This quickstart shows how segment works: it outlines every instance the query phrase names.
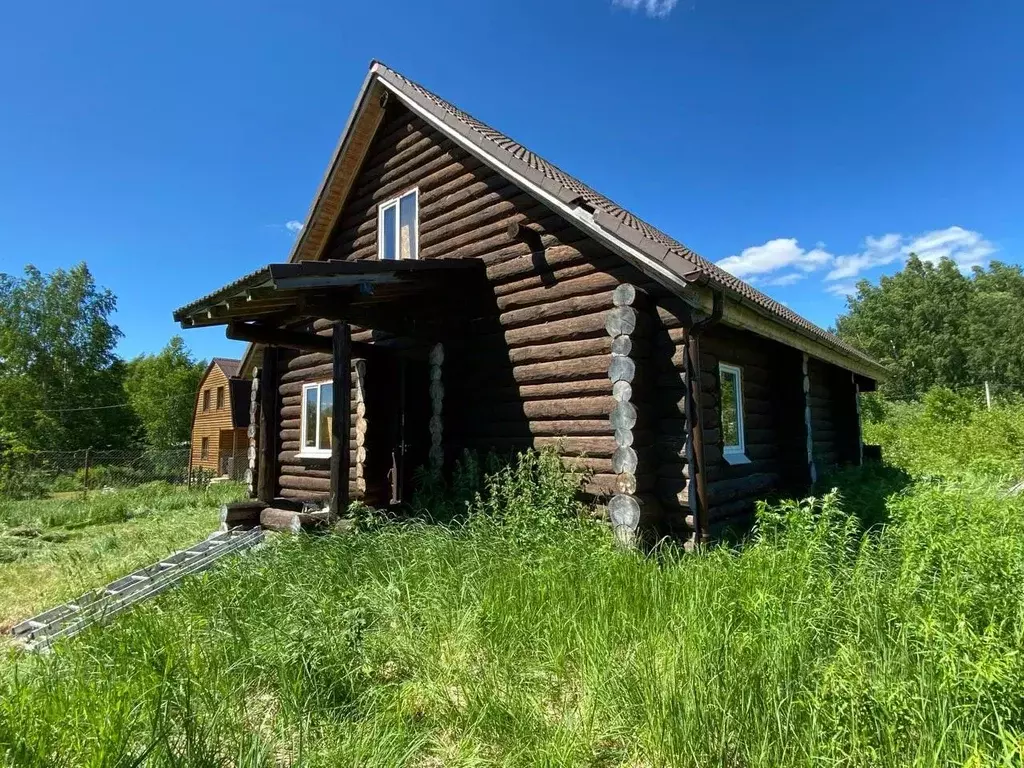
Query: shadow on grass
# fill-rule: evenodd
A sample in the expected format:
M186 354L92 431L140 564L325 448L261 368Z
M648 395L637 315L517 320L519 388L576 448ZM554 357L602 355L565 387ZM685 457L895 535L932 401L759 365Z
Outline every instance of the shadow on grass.
M838 469L825 475L809 490L775 493L763 497L764 502L773 506L786 499L822 496L836 488L839 492L843 509L855 517L864 531L889 523L888 499L911 484L912 479L904 470L884 463L871 461L861 466ZM741 548L750 542L755 522L753 510L748 518L743 518L721 528L715 532L714 540L716 544L734 548Z
M859 519L864 530L887 524L889 520L888 499L911 484L911 476L901 469L881 462L867 462L862 466L842 469L826 475L817 482L812 490L815 495L822 495L834 489L838 490L845 510Z

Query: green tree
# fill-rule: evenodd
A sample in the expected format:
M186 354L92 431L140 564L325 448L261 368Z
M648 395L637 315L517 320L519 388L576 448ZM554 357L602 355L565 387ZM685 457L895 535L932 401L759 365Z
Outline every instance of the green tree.
M141 355L128 362L125 386L128 400L141 423L147 443L155 447L169 447L189 440L196 393L206 366L205 361L196 361L180 336L174 336L159 354Z
M878 359L892 371L890 377L880 385L883 395L897 399L918 398L937 385L956 391L969 387L979 390L987 380L996 391L1024 390L1024 275L1019 267L994 262L988 270L977 267L966 277L951 259L942 259L936 265L911 255L901 272L881 279L876 287L864 279L857 285L857 294L849 299L847 312L837 319L836 331L840 337Z
M0 430L6 430L30 449L74 449L91 446L120 446L130 439L134 429L133 414L123 406L123 368L113 352L121 331L110 321L117 302L110 290L98 288L87 266L82 262L69 270L59 269L47 276L31 265L25 268L23 278L0 273Z

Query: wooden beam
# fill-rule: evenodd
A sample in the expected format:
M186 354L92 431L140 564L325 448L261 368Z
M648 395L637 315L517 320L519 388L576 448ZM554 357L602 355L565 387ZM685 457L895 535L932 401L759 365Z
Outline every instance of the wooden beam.
M333 351L332 342L329 337L321 336L311 333L280 329L240 322L230 322L226 328L226 336L230 339L246 342L279 346L307 351L326 352Z
M336 517L346 512L349 505L350 433L351 413L351 389L352 385L351 368L352 349L351 328L347 323L339 322L334 324L332 337L333 357L333 400L332 449L330 462L331 484L331 516Z
M260 373L260 418L257 499L269 505L275 497L277 475L277 447L279 414L278 409L278 377L279 351L276 346L266 346L263 355L263 363Z

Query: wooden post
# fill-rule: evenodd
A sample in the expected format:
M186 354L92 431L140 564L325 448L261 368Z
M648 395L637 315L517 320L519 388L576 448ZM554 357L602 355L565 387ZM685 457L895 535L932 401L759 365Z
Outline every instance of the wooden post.
M442 343L436 343L429 352L431 415L429 423L429 429L431 441L429 452L429 458L430 466L433 471L440 472L444 464L443 447L443 407L444 389L442 375L442 369L445 353Z
M817 480L817 473L813 451L812 418L810 402L810 392L809 359L807 354L803 352L802 372L803 370L803 381L805 424L808 469L810 484L813 485Z
M87 500L88 496L89 471L90 467L90 448L85 449L84 468L83 493L83 500Z
M699 337L688 330L684 338L684 367L686 383L685 402L686 417L689 436L687 443L687 465L689 469L688 497L694 528L692 540L687 542L689 549L708 542L708 503L703 429L702 410L700 352Z
M856 425L857 455L857 466L863 465L864 456L863 455L863 438L862 419L859 384L856 379L856 375L851 372L851 379L853 383L855 403Z
M260 375L259 444L257 498L267 504L272 502L276 493L277 474L276 470L277 458L278 416L277 404L279 351L277 347L267 346L263 353L263 364Z
M347 323L337 322L333 325L332 345L333 351L333 400L332 449L330 463L331 487L331 499L330 508L332 519L345 513L349 505L349 471L351 459L350 450L351 394L352 381L351 370L351 328Z

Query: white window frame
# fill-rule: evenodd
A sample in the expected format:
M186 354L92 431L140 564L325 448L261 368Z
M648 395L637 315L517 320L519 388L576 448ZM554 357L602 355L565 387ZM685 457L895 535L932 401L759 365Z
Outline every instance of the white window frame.
M719 366L719 392L722 392L721 382L725 374L731 374L735 376L736 386L735 390L737 419L738 445L725 445L724 426L722 430L723 458L727 463L733 465L751 463L746 455L745 450L744 405L742 368L736 365L722 362ZM720 403L720 407L724 408L724 403Z
M411 260L418 259L419 237L419 187L415 187L378 205L378 260L386 260L384 254L384 216L386 211L393 208L395 212L395 228L394 232L396 260L402 260L400 248L401 201L411 195L414 201L414 218L411 248Z
M321 426L320 409L323 386L332 384L334 380L324 380L304 384L302 388L302 399L300 429L300 447L299 456L309 458L326 458L331 456L332 448L321 448ZM315 426L316 424L315 447L306 446L307 400L307 391L311 389L316 389L317 393Z

